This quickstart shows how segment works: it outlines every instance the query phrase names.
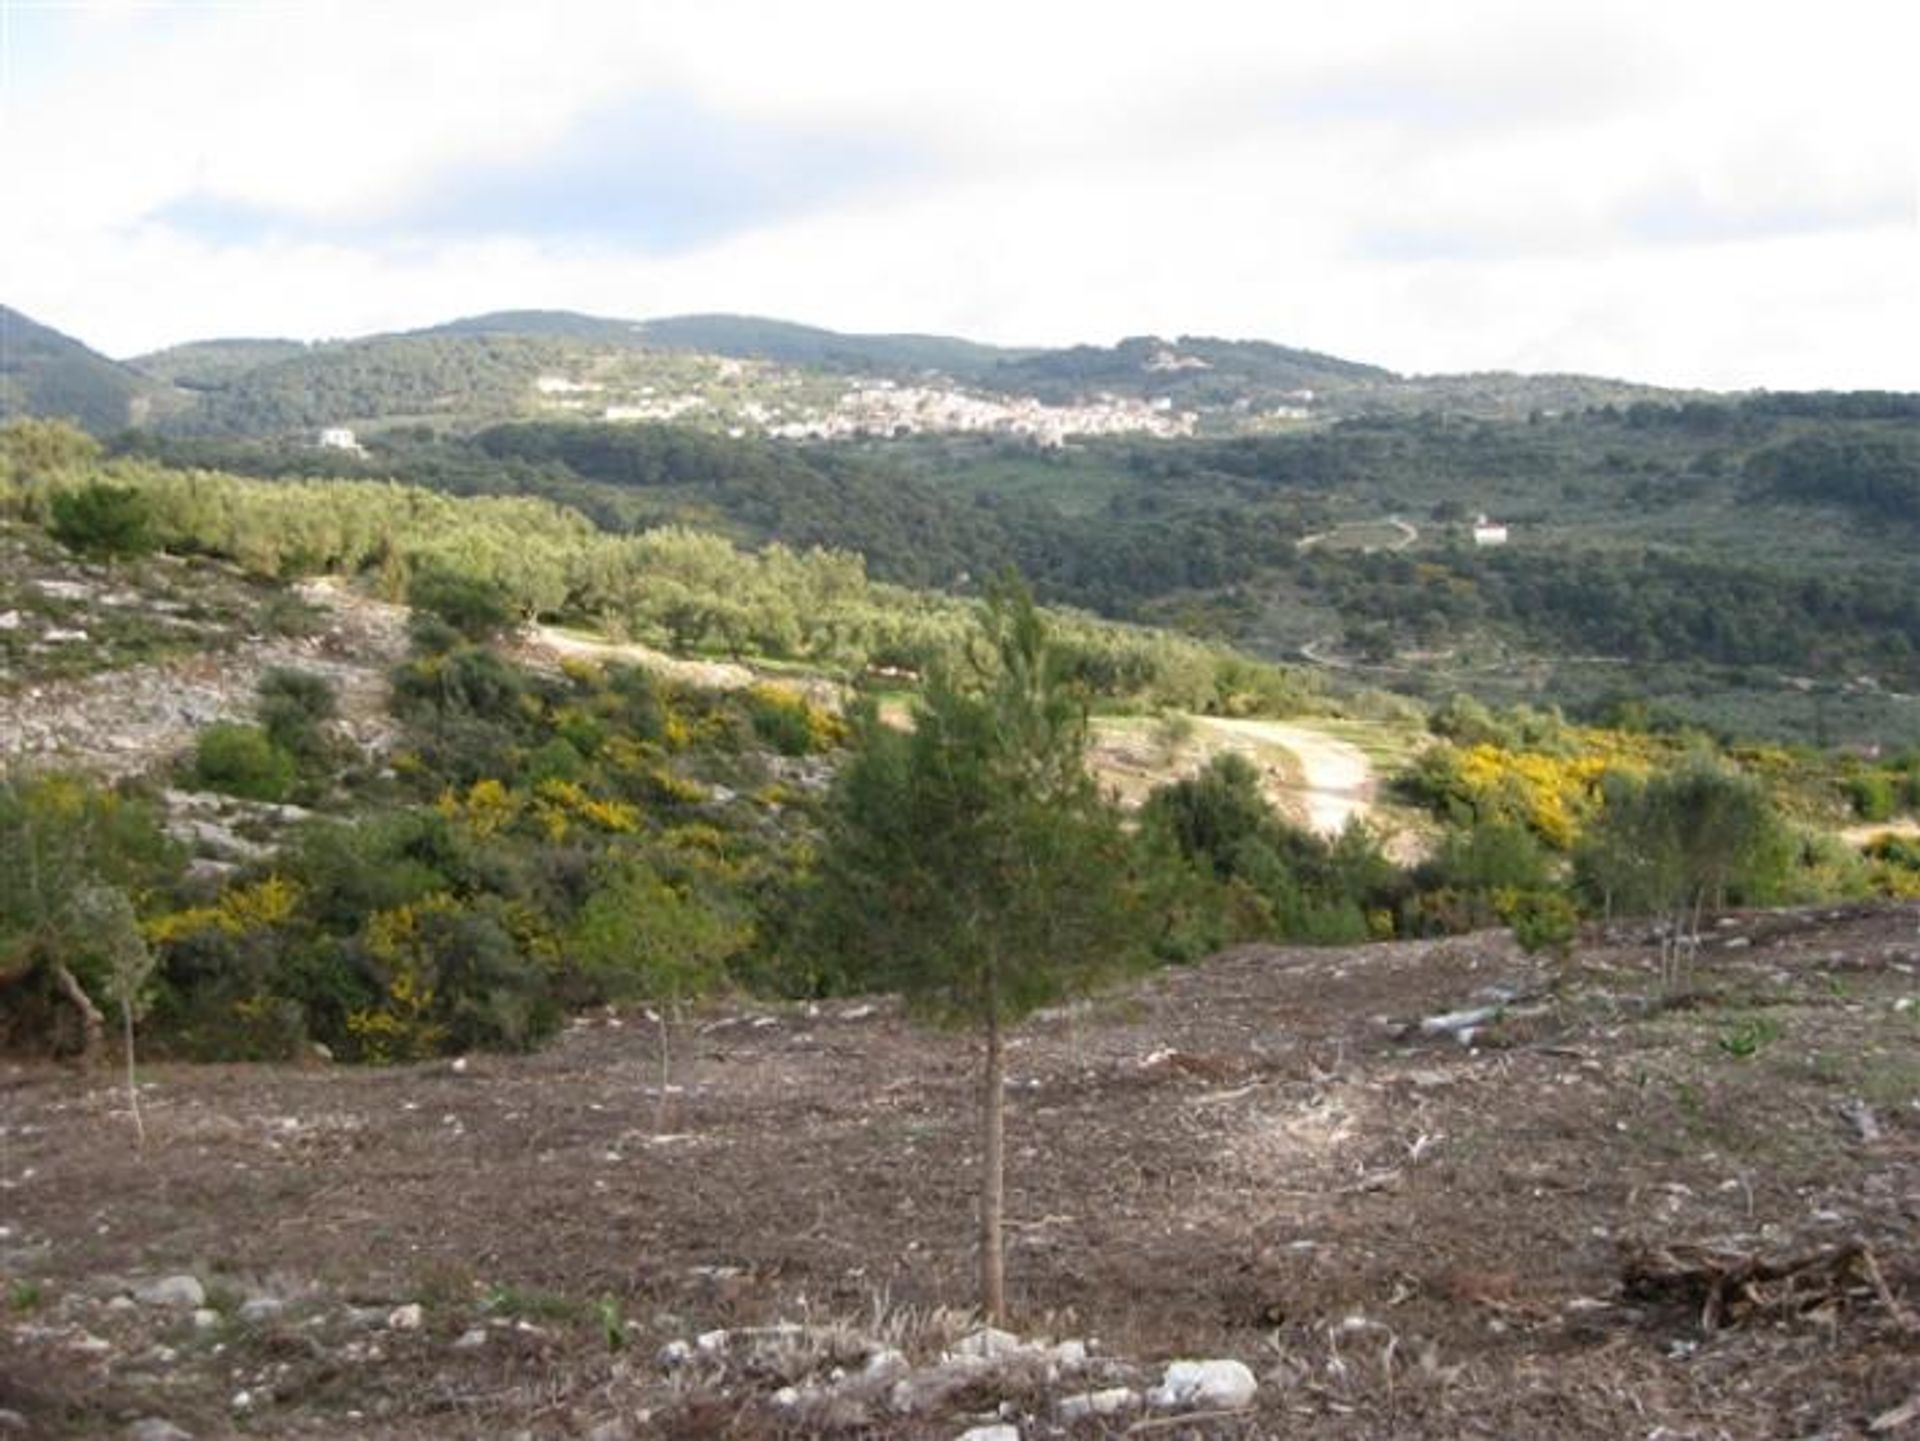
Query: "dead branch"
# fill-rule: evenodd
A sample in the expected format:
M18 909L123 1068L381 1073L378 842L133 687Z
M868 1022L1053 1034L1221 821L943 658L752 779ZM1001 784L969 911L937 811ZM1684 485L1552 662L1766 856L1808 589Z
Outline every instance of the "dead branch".
M1620 1269L1623 1291L1631 1299L1685 1305L1698 1311L1700 1328L1708 1333L1765 1316L1802 1316L1841 1302L1864 1287L1902 1329L1913 1329L1914 1320L1888 1285L1870 1246L1857 1241L1797 1255L1774 1258L1712 1245L1628 1246Z

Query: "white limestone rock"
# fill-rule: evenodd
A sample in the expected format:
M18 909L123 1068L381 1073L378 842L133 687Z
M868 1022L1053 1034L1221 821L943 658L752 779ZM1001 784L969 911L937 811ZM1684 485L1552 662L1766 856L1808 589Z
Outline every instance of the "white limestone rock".
M186 1273L157 1279L136 1288L133 1293L136 1300L144 1304L191 1311L203 1308L206 1300L204 1288L197 1278Z
M1162 1383L1149 1394L1149 1402L1155 1409L1168 1410L1201 1409L1239 1409L1250 1405L1258 1385L1250 1369L1240 1361L1228 1359L1174 1361L1168 1365Z

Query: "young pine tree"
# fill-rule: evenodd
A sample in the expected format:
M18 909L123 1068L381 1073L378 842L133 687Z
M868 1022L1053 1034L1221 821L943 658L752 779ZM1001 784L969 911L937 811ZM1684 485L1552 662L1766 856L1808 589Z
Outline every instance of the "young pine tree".
M1127 841L1115 808L1101 795L1085 767L1086 708L1061 679L1054 650L1029 594L1016 582L993 596L963 672L932 675L908 733L887 728L870 709L859 721L856 753L837 783L812 917L816 942L847 957L863 981L900 992L922 1017L969 1026L981 1035L980 1308L994 1322L1006 1313L1003 1248L1005 1032L1035 1008L1083 991L1139 957L1146 929L1133 904Z

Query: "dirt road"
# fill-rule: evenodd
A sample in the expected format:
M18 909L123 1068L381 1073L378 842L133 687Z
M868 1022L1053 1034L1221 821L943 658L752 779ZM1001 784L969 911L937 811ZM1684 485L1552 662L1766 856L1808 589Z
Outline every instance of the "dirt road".
M1377 785L1370 760L1357 747L1310 727L1273 721L1206 718L1198 722L1204 731L1225 739L1260 746L1278 746L1298 759L1301 775L1298 784L1283 779L1275 788L1299 802L1310 828L1325 835L1339 835L1350 819L1368 817Z
M541 654L645 668L677 684L703 689L729 691L740 690L765 682L804 694L814 704L838 711L845 702L845 687L824 676L787 673L765 674L743 663L681 658L639 643L606 640L548 625L536 624L520 632L518 650L521 659L537 660Z

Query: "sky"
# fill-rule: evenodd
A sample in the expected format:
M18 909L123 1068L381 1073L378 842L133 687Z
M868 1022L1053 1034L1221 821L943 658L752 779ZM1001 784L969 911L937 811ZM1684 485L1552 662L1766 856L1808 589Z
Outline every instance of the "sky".
M219 3L0 3L0 300L118 357L212 335L336 337L419 326L492 309L561 308L629 318L729 310L853 330L940 332L1011 344L1110 343L1129 334L1269 339L1418 373L1495 369L1583 372L1714 389L1920 387L1920 10L1911 0L1707 1L1429 0L909 3L905 0L510 0L223 0Z

